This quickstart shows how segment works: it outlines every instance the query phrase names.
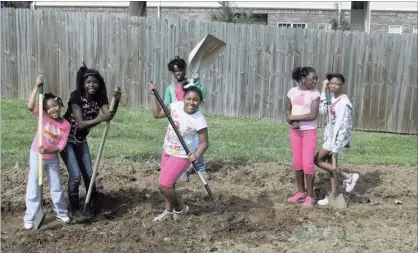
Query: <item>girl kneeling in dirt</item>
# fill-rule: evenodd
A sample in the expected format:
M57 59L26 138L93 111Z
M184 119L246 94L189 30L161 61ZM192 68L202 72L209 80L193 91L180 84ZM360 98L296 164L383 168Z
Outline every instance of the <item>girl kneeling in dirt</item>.
M315 156L315 164L319 167L329 172L331 181L332 189L336 183L333 176L333 169L331 157L333 153L337 156L339 152L343 152L346 148L350 147L352 124L352 105L347 95L342 94L342 87L345 83L345 79L343 75L337 73L335 74L328 74L326 79L323 84L320 101L319 113L327 115L325 122L324 133L324 143ZM346 192L351 192L354 188L359 178L359 174L350 174L340 171L339 171L343 178ZM328 125L328 111L326 95L326 89L329 85L331 100L332 126ZM318 205L328 205L328 200L326 196L324 199L318 201ZM333 136L329 136L330 132L329 126L333 128Z
M315 202L313 196L314 172L314 158L317 142L317 118L320 93L316 90L317 76L316 71L310 67L304 67L302 68L295 68L292 73L292 78L300 84L299 87L291 88L288 92L285 112L288 124L291 124L290 133L290 143L293 156L293 162L296 172L296 177L298 189L297 193L288 199L288 202L293 203L303 202L303 208L311 208ZM305 176L307 184L307 190L305 193Z
M170 104L167 109L170 114L190 152L187 155L170 123L165 136L163 149L161 157L161 168L159 178L159 183L160 189L165 198L165 206L166 210L161 214L153 219L156 221L161 221L172 217L176 220L180 220L187 212L189 207L183 204L174 188L175 183L188 168L191 162L197 161L204 153L208 147L208 129L207 122L202 113L197 110L203 99L201 90L195 86L190 86L184 90L184 97L183 101L175 101ZM163 118L166 116L163 109L161 109L152 90L157 86L151 83L148 85L152 98L152 113L155 118ZM193 146L194 139L197 134L199 137L199 145L197 149Z
M63 106L62 99L50 93L44 94L43 105L44 109L34 105L39 87L44 81L42 76L39 76L36 81L36 84L33 90L28 103L28 110L38 116L39 110L43 110L42 130L43 142L39 146L38 139L39 129L32 143L30 153L30 165L26 193L26 213L24 217L24 229L32 229L35 217L40 205L40 196L38 196L38 166L39 152L43 157L42 166L47 176L48 183L50 187L50 192L56 219L66 223L70 221L68 215L67 206L60 181L60 168L57 154L65 148L70 130L70 124L60 116L60 111Z
M68 194L72 218L79 222L84 221L86 217L80 212L79 197L79 186L82 176L87 193L93 172L91 158L87 141L87 136L91 128L103 122L112 120L116 112L120 98L120 92L115 92L116 101L114 111L110 111L109 106L105 81L99 72L93 69L88 69L85 65L78 70L76 79L77 89L70 94L67 111L63 117L71 123L71 130L66 148L61 152L61 156L67 168L69 174L68 185ZM96 187L93 185L88 215L97 220L103 220L104 218L99 212ZM99 116L100 109L103 114Z

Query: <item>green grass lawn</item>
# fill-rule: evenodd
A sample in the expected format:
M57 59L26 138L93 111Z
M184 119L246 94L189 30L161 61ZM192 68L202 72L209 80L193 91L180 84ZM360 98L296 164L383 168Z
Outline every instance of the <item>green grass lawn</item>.
M291 154L289 146L288 124L281 124L258 121L258 120L206 115L209 125L209 134L210 146L206 154L209 159L228 161L240 160L263 161L291 162ZM136 110L121 107L111 124L106 142L103 157L107 160L139 162L144 159L159 158L162 149L163 139L168 123L167 119L156 120L151 115L151 111L142 109ZM382 164L417 165L417 136L406 136L402 135L359 132L353 132L352 148L340 156L341 163L377 165ZM26 101L1 100L1 168L5 169L11 166L16 162L26 163L28 159L28 154L37 126L37 120L26 108ZM89 136L89 143L93 158L97 152L104 127L104 123L92 130ZM322 133L319 133L318 147L322 142Z

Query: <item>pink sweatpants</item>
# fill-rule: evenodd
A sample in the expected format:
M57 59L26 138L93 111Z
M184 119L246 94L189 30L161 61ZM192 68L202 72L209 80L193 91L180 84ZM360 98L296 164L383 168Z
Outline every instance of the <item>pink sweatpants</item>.
M173 187L176 182L180 177L188 168L190 164L189 159L185 158L177 157L169 155L164 149L161 155L161 167L159 179L159 185L169 188Z
M293 164L296 170L299 171L303 170L305 174L310 175L314 175L314 158L316 149L317 141L317 129L307 130L294 129L290 129L290 143L293 156Z

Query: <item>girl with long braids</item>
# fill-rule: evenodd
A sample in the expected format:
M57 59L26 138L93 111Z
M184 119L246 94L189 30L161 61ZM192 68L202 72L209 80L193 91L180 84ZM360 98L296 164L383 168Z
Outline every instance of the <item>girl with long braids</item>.
M88 208L88 213L84 214L80 211L79 196L79 186L82 176L87 193L93 172L87 137L91 129L102 122L112 120L117 110L121 94L115 91L114 96L116 100L114 111L110 111L105 81L99 72L94 69L88 69L83 62L83 66L78 70L76 79L77 89L71 93L67 111L63 117L71 123L71 129L66 148L61 152L61 156L67 168L69 174L68 189L68 196L70 205L71 215L74 220L79 222L84 221L87 217L96 220L102 220L105 218L100 213L99 207L97 201L97 192L94 184L91 199ZM98 114L102 111L101 115Z

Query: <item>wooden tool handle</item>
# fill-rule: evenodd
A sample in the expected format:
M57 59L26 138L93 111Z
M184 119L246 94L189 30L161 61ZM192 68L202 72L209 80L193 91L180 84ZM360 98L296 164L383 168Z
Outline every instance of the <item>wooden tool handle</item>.
M87 204L91 201L90 200L93 188L97 174L101 157L103 152L104 147L110 123L110 121L107 121L105 127L102 137L95 163L94 165L93 172L90 182L85 201L85 204L84 211L86 211ZM110 105L110 110L114 110L116 102L116 100L115 96L113 96ZM121 92L121 89L117 86L114 91L115 92Z
M38 143L39 147L43 145L43 95L44 97L43 85L45 84L41 83L38 89L38 101L39 105L38 112ZM38 185L42 185L42 179L43 173L42 175L43 169L43 158L42 154L38 152Z

